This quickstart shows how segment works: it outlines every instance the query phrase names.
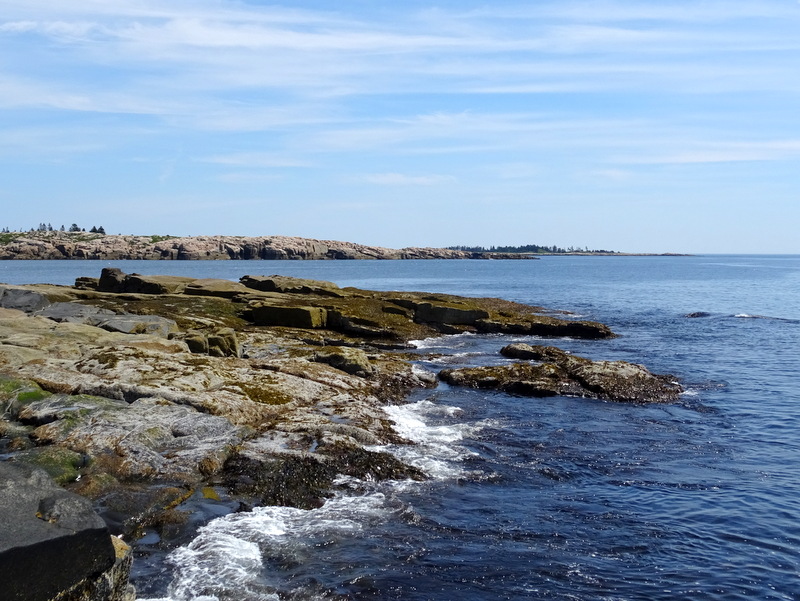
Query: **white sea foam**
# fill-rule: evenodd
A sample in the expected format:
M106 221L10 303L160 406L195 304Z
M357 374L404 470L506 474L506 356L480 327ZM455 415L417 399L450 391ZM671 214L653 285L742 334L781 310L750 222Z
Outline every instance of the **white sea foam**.
M251 511L227 515L212 521L200 529L191 543L172 552L167 560L174 572L167 597L151 601L279 601L277 591L282 588L281 580L269 581L270 570L264 570L265 558L281 557L283 561L300 561L321 541L329 542L349 537L387 519L397 508L396 502L387 502L387 495L411 491L420 484L411 480L375 484L342 475L334 481L340 491L319 508L308 510L286 507L257 507ZM457 478L463 473L462 461L470 452L458 443L481 427L462 423L439 425L427 423L436 420L451 420L463 411L458 407L438 404L428 399L406 405L386 407L386 411L400 435L417 444L378 446L371 449L391 452L404 461L421 469L434 480ZM274 578L281 578L279 570Z
M390 452L405 462L419 468L433 479L450 479L459 477L464 473L461 464L466 457L475 454L459 444L466 437L473 435L481 427L464 423L444 425L430 425L424 418L447 417L454 417L463 411L457 406L439 405L428 400L423 400L418 402L399 406L386 407L385 410L394 424L394 428L400 436L417 444L414 445L390 445L374 447L375 450L381 450Z
M148 601L218 601L237 599L252 601L279 601L275 591L279 583L265 581L264 556L301 557L306 549L322 537L327 541L349 536L361 530L372 521L383 521L391 512L386 506L386 497L381 493L373 492L362 496L337 496L326 501L320 508L308 510L286 507L258 507L249 512L232 514L215 519L199 530L197 536L189 545L177 549L170 554L167 561L173 568L174 574L168 597Z
M408 341L411 345L418 349L441 348L456 348L460 346L470 338L476 335L470 332L456 334L444 335L417 340ZM458 343L462 340L462 344Z

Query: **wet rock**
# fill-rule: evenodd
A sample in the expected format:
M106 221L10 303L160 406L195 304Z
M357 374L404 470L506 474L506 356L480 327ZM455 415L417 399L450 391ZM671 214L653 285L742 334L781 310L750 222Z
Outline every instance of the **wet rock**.
M571 337L583 339L597 339L614 338L614 334L608 326L596 322L586 321L575 321L559 319L547 316L536 316L536 318L524 320L514 319L483 319L476 322L477 331L484 333L496 333L550 337Z
M426 476L417 468L405 464L389 453L370 451L344 442L320 447L318 454L294 453L276 457L245 452L232 456L226 461L222 475L226 484L232 492L257 498L261 504L289 506L307 509L318 507L330 496L334 478L341 473L362 479L377 481L392 479L426 480Z
M668 402L676 400L682 389L672 376L653 374L642 366L622 361L595 361L571 355L560 349L549 346L535 346L523 344L515 344L502 348L501 353L506 356L538 361L542 363L517 363L506 365L444 370L438 375L442 380L452 385L501 390L526 396L543 397L556 395L585 397L624 402Z
M336 474L335 468L310 455L293 455L282 457L264 457L259 459L238 453L226 461L223 470L224 483L233 494L244 495L258 499L259 504L287 506L309 509L319 507L330 494L330 490Z

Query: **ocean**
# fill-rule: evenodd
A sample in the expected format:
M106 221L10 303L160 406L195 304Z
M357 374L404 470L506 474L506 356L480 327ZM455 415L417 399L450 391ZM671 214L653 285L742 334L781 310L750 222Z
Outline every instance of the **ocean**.
M366 482L343 478L336 496L315 510L268 507L232 514L207 508L206 523L192 539L173 549L160 549L157 539L139 543L133 581L142 599L177 601L261 601L329 599L420 601L537 600L800 600L800 256L703 256L685 257L546 257L538 261L254 262L0 262L0 282L71 284L77 276L98 275L102 266L114 265L126 271L227 278L277 273L372 289L437 291L470 296L494 296L559 310L608 324L620 337L600 341L550 340L546 342L586 357L642 363L654 372L673 374L687 390L677 403L647 406L565 397L533 399L492 392L440 387L416 392L388 410L400 434L418 443L412 447L384 448L427 471L429 481ZM468 334L416 341L420 369L504 363L498 349L512 341L543 343L535 338Z

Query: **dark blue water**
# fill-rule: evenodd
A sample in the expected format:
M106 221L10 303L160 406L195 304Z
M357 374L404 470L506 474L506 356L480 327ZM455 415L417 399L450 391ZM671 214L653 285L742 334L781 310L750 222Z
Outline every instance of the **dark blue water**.
M346 479L338 496L319 509L262 508L213 521L192 544L174 551L156 588L137 582L148 597L180 600L245 599L483 600L488 599L663 600L800 599L800 256L702 256L698 257L554 257L536 261L116 263L126 271L236 278L244 274L282 273L368 288L441 291L476 296L496 296L573 312L609 324L621 337L605 341L555 341L558 346L588 357L641 362L655 372L675 374L688 392L672 405L636 406L572 398L527 399L498 393L446 388L420 392L390 412L402 433L420 443L412 449L388 449L421 466L435 478L425 483L396 482L378 485ZM497 336L458 336L420 342L420 367L434 371L446 366L502 362L496 352L512 338ZM0 263L0 281L71 283L76 275L98 275L101 263ZM446 356L429 361L431 350Z

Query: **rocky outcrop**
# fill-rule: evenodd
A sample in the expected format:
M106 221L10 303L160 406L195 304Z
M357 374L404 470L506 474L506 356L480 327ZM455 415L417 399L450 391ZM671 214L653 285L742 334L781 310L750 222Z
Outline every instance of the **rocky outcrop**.
M99 278L79 278L75 287L36 285L0 288L0 451L16 464L44 469L60 485L93 501L112 531L134 541L147 529L166 539L187 533L191 504L204 495L213 495L232 508L266 502L313 508L332 492L343 475L374 480L389 478L425 478L424 473L366 445L407 444L394 430L383 405L403 399L412 388L435 386L435 376L415 368L402 350L411 348L410 341L453 332L546 332L554 336L609 337L614 334L603 324L558 318L536 307L495 299L467 298L443 294L373 291L339 287L332 283L275 276L245 276L240 282L127 274L105 268ZM581 376L591 385L591 373Z
M43 471L10 462L0 462L0 598L17 601L45 601L53 599L60 601L133 601L133 592L128 584L130 553L122 543L118 552L104 522L93 510L90 502L57 486Z
M154 236L110 235L79 232L22 232L5 235L7 241L0 246L0 259L89 259L112 260L126 259L145 260L303 260L416 259L527 259L531 256L512 253L474 252L435 248L412 248L394 249L344 242L281 236L261 236L257 237L229 236L164 237Z
M541 397L561 395L586 397L623 402L668 402L676 400L682 389L673 376L652 374L643 366L621 361L595 361L575 356L553 346L535 346L518 343L504 347L500 352L505 356L533 361L537 363L515 363L507 365L442 370L439 375L442 380L452 385L488 389L496 389L524 396Z

